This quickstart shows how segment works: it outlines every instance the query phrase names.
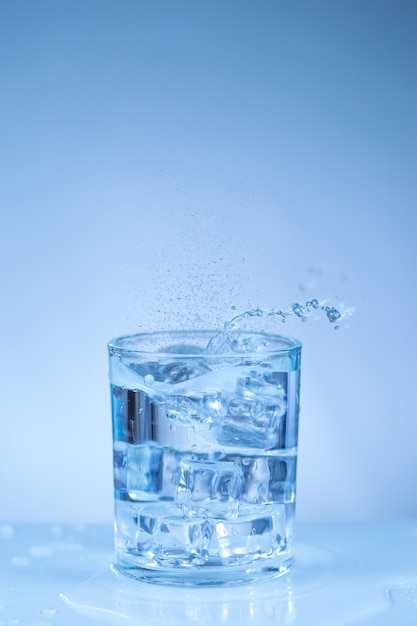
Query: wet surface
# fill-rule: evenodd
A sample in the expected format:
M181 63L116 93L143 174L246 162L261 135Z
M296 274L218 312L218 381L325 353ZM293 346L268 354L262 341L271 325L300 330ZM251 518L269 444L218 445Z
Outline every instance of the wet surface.
M235 587L181 588L136 582L111 570L113 533L112 525L20 525L0 524L0 625L37 626L87 626L99 624L151 626L158 625L246 625L281 626L415 626L417 622L417 522L299 525L296 534L296 565L290 574L272 581Z

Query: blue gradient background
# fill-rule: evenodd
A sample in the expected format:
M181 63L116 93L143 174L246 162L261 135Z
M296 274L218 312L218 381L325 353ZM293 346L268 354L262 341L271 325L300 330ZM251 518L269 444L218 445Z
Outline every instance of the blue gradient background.
M107 521L112 519L111 437L106 344L109 338L126 332L178 326L219 326L234 313L253 306L278 307L311 297L327 298L330 303L353 305L357 311L336 330L325 320L303 324L295 319L285 330L304 341L298 491L298 520L356 520L417 515L416 340L416 153L417 3L403 0L277 1L93 0L8 0L0 4L0 174L2 306L0 481L1 520Z

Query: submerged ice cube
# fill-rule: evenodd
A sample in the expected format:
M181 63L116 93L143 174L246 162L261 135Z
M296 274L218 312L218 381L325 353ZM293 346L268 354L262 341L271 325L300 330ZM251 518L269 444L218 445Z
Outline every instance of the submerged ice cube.
M113 448L113 456L114 478L114 486L116 490L123 492L127 490L126 480L127 468L127 444L122 441L114 441Z
M207 519L201 518L187 518L177 509L156 519L152 529L153 537L154 555L157 561L164 564L179 565L189 564L200 565L204 564L209 559L209 548L211 539L213 532L213 526Z
M253 370L238 379L234 393L229 396L227 412L217 430L216 435L219 443L226 445L242 445L248 447L271 449L278 446L287 409L286 394L287 381L285 372L263 371Z
M177 507L167 505L167 503L156 503L143 505L130 505L128 512L130 516L130 537L134 537L134 542L129 542L126 546L131 554L140 555L164 565L201 565L207 561L209 554L209 547L214 528L206 519L200 518L189 519L185 517Z
M136 541L136 551L140 553L146 552L147 554L151 555L154 547L154 540L153 533L157 519L161 516L161 508L156 505L147 505L140 508L137 514L137 522L135 539Z
M187 517L200 516L214 518L233 518L238 515L239 503L243 481L243 476L241 468L233 462L198 460L182 460L179 466L179 477L176 498L176 502L182 509Z
M285 547L285 509L283 505L265 506L261 505L247 506L246 511L243 509L236 520L223 520L216 523L215 529L219 550L219 556L224 564L249 561L256 559L265 558L276 554Z
M295 501L296 459L296 454L256 455L244 455L232 453L223 456L221 460L232 461L241 466L243 478L243 484L240 499L243 504L258 504L291 503Z
M291 503L295 501L296 462L296 457L293 456L279 459L273 458L268 459L269 480L267 498L268 502L274 502Z
M126 487L130 497L135 500L147 500L157 498L162 484L162 469L163 449L155 445L143 444L136 445L130 444L127 447Z

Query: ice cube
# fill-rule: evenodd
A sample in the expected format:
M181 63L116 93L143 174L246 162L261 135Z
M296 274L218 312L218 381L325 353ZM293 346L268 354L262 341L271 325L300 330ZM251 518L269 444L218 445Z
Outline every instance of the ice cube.
M127 490L131 498L137 500L148 500L157 498L162 485L162 465L163 449L154 445L143 444L137 445L129 444L127 450L126 483Z
M128 389L148 391L148 387L145 383L142 375L135 371L133 363L131 367L123 363L122 363L120 359L113 355L110 361L110 379L112 384L121 388ZM147 371L144 373L153 373Z
M219 555L223 563L247 562L272 556L278 553L285 545L285 509L283 505L266 506L256 505L247 507L246 513L243 508L237 520L223 520L216 523L215 529L219 550Z
M286 459L281 458L277 459L272 458L268 459L269 478L268 493L267 499L271 502L275 502L290 503L295 501L295 490L296 468L296 457L293 456Z
M243 485L240 499L242 503L257 504L290 503L295 502L295 490L296 456L244 456L233 454L227 454L222 457L222 460L234 462L241 465L243 477Z
M209 553L209 548L213 531L213 526L207 519L201 518L185 518L178 508L176 511L171 511L157 518L153 527L153 540L156 560L162 564L179 565L195 564L201 565L208 561Z
M161 364L157 371L151 372L153 375L156 381L172 385L173 384L178 384L203 375L210 371L210 369L206 363L201 360L193 359L185 363L184 360L170 362L163 364Z
M227 412L217 428L216 433L217 440L222 444L232 446L241 445L248 447L271 449L279 444L282 422L287 411L286 394L286 372L257 371L252 369L238 378L234 393L229 395Z
M269 432L251 425L249 421L245 424L239 423L227 416L222 424L217 425L213 430L213 438L221 445L231 447L237 447L256 448L266 450L274 449L279 443L279 433L274 431Z
M136 544L136 550L142 555L145 551L148 556L154 556L158 550L158 548L155 542L154 532L158 521L163 515L178 515L178 511L175 507L163 508L160 505L156 504L154 505L146 505L141 507L137 516L137 523L135 536Z
M268 465L268 460L263 456L246 456L229 454L224 457L224 460L233 461L241 464L243 479L243 484L241 496L241 502L255 504L267 501L270 475Z
M213 518L232 519L238 515L239 503L243 481L242 469L236 463L232 462L201 460L182 460L179 466L179 477L176 498L177 505L181 507L184 513L188 517L200 516Z
M117 499L115 501L115 519L117 548L121 551L125 551L126 550L136 552L136 546L134 540L137 532L138 516L138 504L133 503Z
M127 443L120 441L114 441L113 450L114 479L114 485L115 489L124 492L127 490L126 481L127 452Z
M258 335L248 336L242 333L243 334L238 335L231 340L231 346L234 352L241 353L258 352L263 351L265 347L269 345L269 341L267 337Z

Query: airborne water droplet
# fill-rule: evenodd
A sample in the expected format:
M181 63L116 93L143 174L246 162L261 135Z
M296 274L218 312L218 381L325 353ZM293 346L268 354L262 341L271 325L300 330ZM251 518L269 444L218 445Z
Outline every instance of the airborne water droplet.
M15 533L14 528L10 525L6 524L2 524L0 527L0 538L5 539L7 539L13 537Z
M53 556L54 552L54 551L52 547L47 545L35 545L30 548L29 552L30 556L35 557L41 557L39 558Z
M22 556L16 556L11 559L11 563L12 565L25 567L30 565L33 562L30 558Z
M293 306L293 310L294 314L301 318L304 317L304 307L302 307L299 303L295 303Z
M328 305L325 309L328 318L331 323L333 323L339 319L341 315L339 311L334 307L329 307Z
M56 609L52 608L47 608L43 610L43 615L50 617L52 617L56 615L57 611Z

